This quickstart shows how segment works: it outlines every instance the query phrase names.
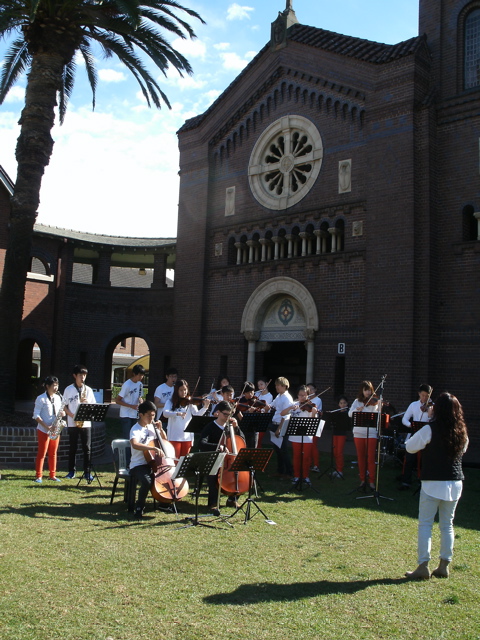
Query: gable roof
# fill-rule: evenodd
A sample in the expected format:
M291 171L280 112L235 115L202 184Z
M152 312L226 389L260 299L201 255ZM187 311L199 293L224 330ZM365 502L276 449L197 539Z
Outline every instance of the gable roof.
M345 35L315 27L304 25L297 23L287 30L287 40L331 52L344 56L375 64L385 64L414 53L426 43L426 36L417 36L396 44L391 45ZM205 112L187 120L178 131L178 133L194 129L209 115L231 90L235 86L245 77L269 48L271 43L267 43L225 90L210 106Z
M0 166L0 183L2 183L5 187L11 196L12 194L13 196L14 184L5 171L1 165Z

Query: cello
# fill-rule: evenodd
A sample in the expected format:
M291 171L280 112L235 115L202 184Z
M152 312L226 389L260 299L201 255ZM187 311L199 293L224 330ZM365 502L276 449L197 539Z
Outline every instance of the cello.
M153 426L156 436L152 444L163 451L164 455L163 457L153 449L144 451L144 455L147 462L152 468L154 476L151 488L151 493L154 499L160 502L168 504L179 501L187 495L189 490L188 480L181 478L171 479L175 468L175 451L173 446L169 441L162 438L154 421Z
M222 493L232 499L241 494L249 491L250 475L249 471L232 471L230 470L234 462L239 449L245 448L246 444L244 439L241 436L234 433L234 428L231 419L229 419L227 428L224 430L229 432L224 433L220 442L228 451L219 478L219 487Z

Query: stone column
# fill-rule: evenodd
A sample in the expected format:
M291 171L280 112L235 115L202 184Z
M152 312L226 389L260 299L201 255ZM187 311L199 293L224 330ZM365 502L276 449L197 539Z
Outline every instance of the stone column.
M247 381L254 381L255 377L255 355L256 343L260 336L260 331L245 331L244 334L245 338L248 342L247 369Z
M307 350L306 378L307 383L314 380L314 343L315 331L312 329L305 329L303 333L305 337L305 346Z
M321 254L321 237L322 231L319 229L315 229L313 232L316 237L316 255L317 255Z
M242 257L243 250L245 246L244 243L238 242L237 241L234 245L237 249L237 263L235 264L239 265L242 264Z
M262 237L259 241L259 242L261 246L261 262L265 262L266 260L266 253L267 245L269 241L267 239L263 238Z
M281 239L279 236L275 236L271 238L274 244L274 260L278 260L279 258L279 250L282 238Z
M334 227L327 229L331 236L331 251L332 253L336 252L337 248L337 229Z
M309 253L311 238L311 234L307 232L301 232L300 231L299 236L302 240L302 245L301 256L304 257L308 255Z

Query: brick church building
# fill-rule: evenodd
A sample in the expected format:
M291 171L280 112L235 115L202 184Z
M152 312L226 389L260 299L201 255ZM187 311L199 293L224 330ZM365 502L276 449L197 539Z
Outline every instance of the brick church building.
M417 385L428 381L438 393L446 387L462 399L471 425L478 424L477 388L480 357L479 241L480 177L480 2L467 0L419 0L419 36L395 45L381 44L298 23L290 2L272 25L270 41L206 112L186 122L179 132L181 178L172 358L190 378L228 373L239 388L243 379L284 375L294 383L315 380L319 388L333 387L325 396L331 408L335 395L345 391L352 400L362 379L371 379L375 387L386 373L385 396L401 410L416 396Z
M326 408L332 408L339 392L354 398L361 380L371 379L375 387L386 373L385 396L401 412L414 397L420 383L430 383L437 392L447 389L458 395L465 408L472 439L480 441L477 392L480 351L480 0L419 0L419 36L392 46L330 32L299 23L290 2L272 25L270 41L205 113L188 120L178 132L180 152L180 185L178 238L150 240L112 238L37 226L34 251L44 278L33 278L27 285L23 339L29 342L22 355L36 342L43 348L45 368L66 380L75 361L86 359L92 387L107 389L114 346L127 336L139 336L149 345L151 388L162 382L165 366L174 365L192 384L201 375L200 391L208 390L218 374L229 375L237 392L246 378L287 376L293 384L315 381L319 389L333 387L324 396ZM114 268L146 269L151 277L147 290L113 283ZM165 286L166 268L175 268L175 287ZM0 204L9 186L5 175L0 183ZM7 226L2 214L0 242ZM145 314L134 312L143 301Z

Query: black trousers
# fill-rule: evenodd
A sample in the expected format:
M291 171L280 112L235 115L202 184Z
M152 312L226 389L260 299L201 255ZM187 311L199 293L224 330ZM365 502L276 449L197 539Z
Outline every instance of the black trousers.
M140 484L137 499L134 508L143 510L145 505L148 494L152 485L153 479L152 469L150 465L146 464L142 465L139 465L130 470L130 474L135 481Z
M80 438L83 451L83 473L90 473L91 465L91 447L92 427L86 428L68 427L69 445L69 456L68 469L69 473L74 473L76 470L76 456L78 445L78 439Z

